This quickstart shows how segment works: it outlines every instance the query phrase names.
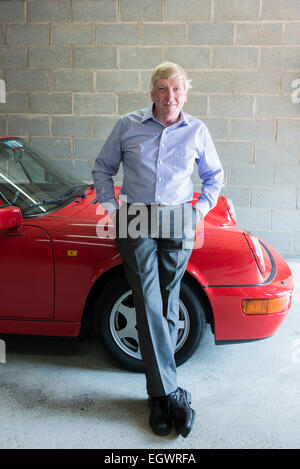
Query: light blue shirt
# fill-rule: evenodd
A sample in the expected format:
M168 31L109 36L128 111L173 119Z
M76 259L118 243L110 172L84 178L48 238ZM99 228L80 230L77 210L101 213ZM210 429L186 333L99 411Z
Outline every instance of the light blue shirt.
M179 122L167 127L156 120L153 115L153 104L147 108L132 112L121 117L110 134L96 159L93 171L93 176L98 200L106 209L110 213L119 207L114 191L113 177L117 174L122 161L123 167L123 184L119 196L120 200L126 199L127 203L160 204L175 205L187 202L192 200L194 191L192 178L195 162L198 167L198 174L202 181L202 192L194 207L200 210L204 217L216 204L223 182L224 173L214 145L206 125L198 119L181 111Z

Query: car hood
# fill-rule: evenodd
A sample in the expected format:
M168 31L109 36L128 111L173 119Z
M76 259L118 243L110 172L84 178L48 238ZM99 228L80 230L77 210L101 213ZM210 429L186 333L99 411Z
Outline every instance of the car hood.
M205 221L197 225L196 242L187 269L203 286L220 285L224 286L246 284L261 284L267 279L272 270L272 261L267 250L262 246L265 263L265 271L261 272L258 268L255 258L243 233L231 219L220 196L217 206L205 217ZM111 254L115 262L118 252L114 240L114 226L101 205L96 202L95 191L91 188L84 199L78 198L66 207L39 219L54 239L71 239L81 245L95 243L112 248Z

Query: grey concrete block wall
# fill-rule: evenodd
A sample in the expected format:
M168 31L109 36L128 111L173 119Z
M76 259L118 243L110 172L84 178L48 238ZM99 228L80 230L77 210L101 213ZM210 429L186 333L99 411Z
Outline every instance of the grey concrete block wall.
M241 227L255 232L280 250L283 254L300 255L300 80L300 35L300 0L0 0L0 78L6 82L6 104L0 103L0 133L21 136L66 168L90 182L93 161L110 131L120 115L149 103L149 80L152 68L163 60L172 60L185 67L194 82L184 109L203 120L209 127L225 170L226 186L221 192L233 200ZM196 190L201 188L195 173L194 178ZM116 182L121 182L121 170L116 177Z

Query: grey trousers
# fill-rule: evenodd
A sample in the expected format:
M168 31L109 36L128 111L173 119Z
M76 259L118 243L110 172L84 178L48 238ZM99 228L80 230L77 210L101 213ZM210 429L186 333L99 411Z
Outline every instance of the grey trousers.
M133 293L133 300L136 308L137 326L141 355L145 366L146 386L148 395L153 397L166 395L177 389L176 366L174 356L178 333L180 283L185 271L192 249L196 219L196 212L185 204L174 206L147 206L147 212L148 226L144 226L141 230L124 236L124 228L129 227L131 222L136 227L137 214L129 214L131 205L123 205L116 216L116 240L123 263L126 276Z

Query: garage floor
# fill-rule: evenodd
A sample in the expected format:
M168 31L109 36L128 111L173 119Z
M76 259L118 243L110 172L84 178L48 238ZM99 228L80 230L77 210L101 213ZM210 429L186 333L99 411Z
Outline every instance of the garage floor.
M126 372L116 367L94 339L76 340L27 336L2 336L6 343L6 363L0 364L0 413L1 417L0 448L101 448L114 449L121 448L178 449L215 448L300 448L300 260L287 260L294 274L295 286L294 300L290 313L274 337L265 340L237 345L215 346L212 334L208 329L201 346L193 358L178 369L179 385L186 387L192 392L193 406L197 413L197 419L192 433L185 439L173 433L166 437L159 437L153 434L148 426L148 409L145 397L145 380L143 375Z

